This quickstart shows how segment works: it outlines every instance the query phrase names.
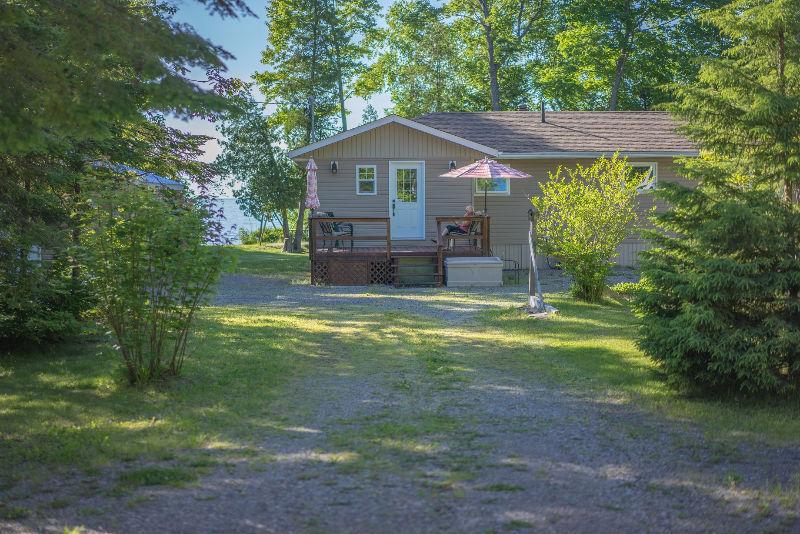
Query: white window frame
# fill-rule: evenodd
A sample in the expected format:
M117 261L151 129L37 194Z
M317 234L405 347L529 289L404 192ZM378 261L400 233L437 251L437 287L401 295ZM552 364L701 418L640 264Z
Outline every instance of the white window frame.
M637 194L645 194L650 192L657 188L658 184L658 162L649 162L629 161L628 164L633 168L649 167L651 170L652 179L643 188L642 184L637 185Z
M505 191L486 191L485 194L489 196L510 196L511 190L511 178L500 178L506 181L507 186ZM484 196L484 190L478 187L479 179L473 179L474 186L473 187L474 191L473 196Z
M355 184L356 194L360 196L373 196L377 195L377 182L378 184L377 175L377 165L356 165L355 176ZM372 192L361 192L359 187L361 182L360 177L360 171L362 168L367 169L372 169L373 173L373 183L374 187ZM364 180L364 182L368 182L368 180Z

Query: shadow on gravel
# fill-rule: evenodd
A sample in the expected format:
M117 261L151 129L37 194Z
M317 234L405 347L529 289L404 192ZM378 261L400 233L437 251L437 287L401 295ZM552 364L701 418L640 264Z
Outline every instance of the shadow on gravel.
M69 362L44 360L14 364L14 380L3 380L4 409L0 414L0 426L11 439L2 445L3 470L23 472L25 465L90 465L97 483L76 496L68 474L39 486L21 479L3 490L3 500L29 512L27 517L0 519L0 530L44 530L82 525L93 530L203 532L221 531L466 532L534 529L548 531L689 531L790 530L795 524L800 485L798 449L733 445L702 434L688 424L645 413L595 388L587 376L601 383L650 387L657 377L631 357L630 332L634 327L625 306L575 307L561 301L563 315L551 321L530 321L507 307L484 315L479 323L454 324L430 319L459 306L458 295L435 293L424 313L384 307L330 306L321 288L316 306L307 301L289 313L283 308L216 308L204 314L183 381L147 394L105 382L110 366L77 351ZM211 473L185 488L143 487L118 495L112 491L120 474L144 462L191 467L197 453L213 455ZM381 293L380 300L405 301L404 296ZM68 497L74 500L62 508L52 504Z

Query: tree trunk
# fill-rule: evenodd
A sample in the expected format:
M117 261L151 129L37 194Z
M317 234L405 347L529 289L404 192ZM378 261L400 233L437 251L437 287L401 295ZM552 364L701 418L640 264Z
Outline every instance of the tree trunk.
M283 250L286 252L290 252L292 239L291 232L289 224L288 215L288 211L285 207L281 211L281 219L282 229L284 240Z
M258 243L259 245L263 244L264 221L264 215L262 212L259 222Z
M313 42L312 47L312 56L310 68L309 105L309 119L308 144L313 143L315 135L315 101L317 60L318 50L319 17L318 2L314 3L314 23L312 35Z
M332 34L334 43L335 61L335 65L337 73L337 85L340 110L341 126L343 132L347 130L347 124L345 102L341 65L340 48L340 42L338 30L338 14L336 10L336 4L334 0L333 8L332 29Z
M292 251L297 253L302 252L302 241L304 225L305 204L303 200L299 204L298 216L296 226L294 238L292 245Z
M612 84L609 107L609 111L616 111L618 106L619 93L623 78L624 70L628 55L628 49L621 51L616 63L615 72Z
M487 45L488 65L488 73L489 77L491 106L492 111L500 111L500 92L498 78L498 72L499 68L495 60L495 42L492 25L488 21L491 15L488 3L488 0L480 0L483 15L482 24Z
M778 91L781 96L786 96L786 77L785 73L786 61L785 38L785 32L782 27L778 32L777 56ZM792 179L787 172L783 179L783 195L786 202L792 203L798 201L797 195L795 195ZM782 157L785 166L788 159L788 155L784 153Z

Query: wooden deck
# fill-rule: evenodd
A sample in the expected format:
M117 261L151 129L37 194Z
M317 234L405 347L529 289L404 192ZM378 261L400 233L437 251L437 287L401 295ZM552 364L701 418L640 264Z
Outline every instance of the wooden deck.
M309 253L311 261L311 283L317 285L356 285L379 284L410 285L442 285L444 281L444 259L449 256L486 256L491 254L488 230L490 225L488 216L464 217L466 216L436 217L438 241L434 243L415 245L393 245L391 238L390 221L388 217L360 217L356 218L313 216L309 218ZM459 223L469 219L469 233L441 236L447 224Z

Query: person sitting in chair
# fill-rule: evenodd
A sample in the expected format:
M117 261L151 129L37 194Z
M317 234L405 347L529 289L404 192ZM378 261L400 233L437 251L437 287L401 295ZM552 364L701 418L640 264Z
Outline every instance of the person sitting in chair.
M458 235L466 235L468 232L472 221L467 219L459 222L456 224L448 224L442 234L443 237L451 234ZM467 205L465 208L465 217L472 217L476 215L476 213L472 205Z

